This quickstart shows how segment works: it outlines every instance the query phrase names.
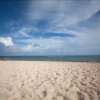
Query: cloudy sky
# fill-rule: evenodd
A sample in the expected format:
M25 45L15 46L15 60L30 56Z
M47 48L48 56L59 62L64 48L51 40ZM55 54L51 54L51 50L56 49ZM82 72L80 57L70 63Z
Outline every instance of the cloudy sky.
M0 56L5 56L5 55L9 56L16 55L23 55L27 56L28 55L100 55L100 0L0 0Z

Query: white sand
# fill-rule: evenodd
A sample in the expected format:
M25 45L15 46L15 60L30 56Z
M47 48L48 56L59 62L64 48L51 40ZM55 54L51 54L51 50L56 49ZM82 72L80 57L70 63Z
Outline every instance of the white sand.
M96 63L70 62L56 62L36 61L0 61L0 100L100 100L100 63Z

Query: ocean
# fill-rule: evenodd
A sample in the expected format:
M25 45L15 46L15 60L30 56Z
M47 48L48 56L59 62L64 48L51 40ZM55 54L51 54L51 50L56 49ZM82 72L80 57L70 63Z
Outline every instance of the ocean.
M86 56L82 56L78 55L79 56L0 56L0 60L19 60L32 61L67 61L78 62L82 61L80 62L100 62L100 55L91 55L87 56L86 54Z

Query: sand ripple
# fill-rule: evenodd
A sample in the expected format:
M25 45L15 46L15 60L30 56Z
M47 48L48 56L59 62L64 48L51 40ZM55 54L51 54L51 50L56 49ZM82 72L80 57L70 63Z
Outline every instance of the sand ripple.
M0 100L100 100L100 63L92 63L70 62L41 62L23 61L0 61Z

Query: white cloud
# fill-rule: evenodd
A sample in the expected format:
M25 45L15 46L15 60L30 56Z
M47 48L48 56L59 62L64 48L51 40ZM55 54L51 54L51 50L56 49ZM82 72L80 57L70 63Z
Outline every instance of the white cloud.
M19 52L26 53L24 52L29 53L33 53L33 55L38 54L36 55L41 54L45 54L43 55L48 54L52 54L56 55L56 54L60 55L61 54L65 54L66 52L70 52L74 51L69 48L71 48L70 45L74 42L72 40L67 38L61 37L54 37L50 38L33 38L26 40L27 39L23 40L23 43L22 43L22 40L18 40L21 41L22 44L18 44L20 45L15 45L17 46L12 49L13 50L16 52ZM27 40L27 43L25 44L23 44L24 43L26 42Z
M29 34L32 30L32 28L30 27L21 27L20 29L16 30L17 31L12 34L12 35L16 37L22 37L20 36L25 37L30 37L30 34Z
M13 35L11 36L16 38L21 37L27 37L25 38L31 37L32 34L31 33L40 31L35 27L29 26L28 27L24 26L17 29L18 30L13 31L11 35Z
M90 17L96 13L96 12L100 10L100 1L98 0L32 0L31 4L29 4L29 12L28 17L32 22L32 23L41 21L41 20L45 21L46 20L49 27L43 30L45 30L48 32L58 32L59 34L64 33L71 33L77 36L74 38L59 37L45 38L38 38L32 37L32 35L28 33L32 32L36 32L39 31L38 28L38 26L28 27L23 27L16 31L15 35L26 37L29 39L26 39L18 40L18 37L17 39L20 43L15 45L14 49L16 52L27 53L27 52L30 53L30 51L33 55L36 54L59 54L97 54L95 53L100 54L100 46L99 48L100 42L100 25L95 29L88 29L88 28L83 31L82 28L76 24L87 19L92 18ZM74 28L74 24L77 28L77 30L73 30L67 28L70 26L73 26ZM1 43L5 44L4 42Z
M49 30L54 31L56 28L56 30L60 28L61 29L62 29L61 31L65 30L69 25L76 24L81 21L84 20L88 19L90 17L96 12L99 10L100 10L100 1L98 0L82 0L84 1L80 0L60 0L62 1L58 0L32 0L31 4L29 6L29 13L28 15L29 19L33 20L34 23L34 21L43 20L48 20L48 23L50 27L49 26Z
M21 39L17 40L16 39L16 43L11 49L11 51L19 54L19 53L27 55L31 54L34 55L50 55L48 54L53 55L67 55L88 54L99 54L100 49L99 44L100 46L100 42L98 42L99 40L99 36L98 38L94 36L95 37L91 36L89 38L88 34L83 34L77 33L78 35L77 37L73 38L58 37L44 38L45 37L37 38L30 38L19 40ZM17 42L18 40L18 44Z
M7 47L13 46L14 45L13 41L11 37L0 37L0 43Z
M31 52L33 49L33 45L31 44L29 44L20 48L19 49L24 52Z
M28 28L21 28L18 32L18 34L22 35L24 37L29 37L29 34L28 33L32 30Z

